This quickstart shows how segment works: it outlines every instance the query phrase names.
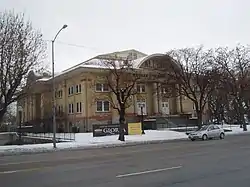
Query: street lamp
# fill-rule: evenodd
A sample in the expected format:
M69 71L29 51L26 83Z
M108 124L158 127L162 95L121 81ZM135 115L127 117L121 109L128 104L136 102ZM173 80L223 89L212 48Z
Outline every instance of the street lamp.
M145 134L144 129L144 125L143 112L143 106L145 105L141 104L140 103L141 115L141 122L142 130L142 134Z
M52 100L53 116L53 147L56 148L56 104L55 99L56 101L55 92L55 79L54 62L54 43L56 39L59 34L63 29L67 28L67 25L63 25L63 26L57 33L52 41L52 83L53 81L52 85L53 101Z

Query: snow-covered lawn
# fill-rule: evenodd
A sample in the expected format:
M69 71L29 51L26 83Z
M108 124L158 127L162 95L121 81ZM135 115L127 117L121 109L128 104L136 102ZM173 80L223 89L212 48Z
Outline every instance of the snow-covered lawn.
M92 133L79 133L75 134L75 141L71 142L67 142L59 143L57 145L57 150L68 149L84 148L97 147L105 147L125 145L129 144L144 143L155 141L159 141L179 139L183 139L187 138L187 135L183 132L178 132L166 130L162 131L152 130L147 130L144 135L130 135L126 136L126 141L122 142L118 140L118 135L99 137L93 137ZM50 144L40 144L22 145L0 146L0 155L11 154L15 153L36 152L44 152L51 151L53 150L52 143L48 143Z
M225 124L222 126L221 124L221 127L225 130L231 130L231 132L226 132L226 135L235 134L240 134L249 133L250 131L250 125L247 125L247 127L248 131L243 131L243 128L240 128L240 125L233 125Z
M187 139L187 136L185 132L178 132L164 129L166 130L146 130L144 135L130 135L126 136L126 141L122 142L118 141L118 135L99 137L93 137L92 133L79 133L75 134L75 141L69 142L58 143L56 150L69 149L85 148L96 147L105 147L120 146L124 145L133 144L147 143L157 141L164 141L178 139ZM52 142L47 144L42 144L22 145L0 146L0 155L16 154L20 153L43 152L53 151ZM244 133L248 133L249 131L243 133L243 129L238 125L223 125L223 129L231 129L233 132L226 132L226 135L239 134ZM250 129L250 126L247 127Z

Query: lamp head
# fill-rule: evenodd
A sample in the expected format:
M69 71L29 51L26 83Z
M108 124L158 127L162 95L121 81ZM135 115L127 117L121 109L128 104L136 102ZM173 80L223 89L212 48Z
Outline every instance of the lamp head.
M62 29L64 29L68 27L68 25L64 24L66 25L63 25Z

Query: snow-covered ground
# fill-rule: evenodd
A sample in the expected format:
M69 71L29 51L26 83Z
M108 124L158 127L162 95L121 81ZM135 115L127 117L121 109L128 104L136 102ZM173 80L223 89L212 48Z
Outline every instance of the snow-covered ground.
M69 142L58 143L57 146L57 150L68 149L84 148L97 147L106 147L119 146L131 144L144 143L148 143L154 141L159 141L179 139L184 139L188 137L185 133L166 130L162 131L152 130L147 130L144 135L130 135L126 136L126 141L122 142L118 140L118 135L99 137L93 137L92 133L79 133L75 134L75 141ZM53 151L53 147L51 142L47 144L42 144L20 145L0 146L0 155L12 154L19 153L40 152L44 152Z
M58 143L56 150L69 149L85 148L96 147L104 147L121 146L130 144L134 144L147 143L157 141L163 141L179 139L187 139L187 136L185 132L178 132L164 129L166 130L147 130L144 135L130 135L126 136L126 141L122 142L118 141L118 135L99 137L93 137L92 133L76 133L75 141L69 142ZM20 153L43 152L53 151L52 142L48 144L42 144L22 145L0 146L0 155L16 154ZM224 125L223 128L232 130L232 132L226 132L226 135L246 133L242 131L244 130L238 126L240 125ZM250 128L250 126L247 127Z
M248 131L245 131L244 133L243 128L240 128L240 125L235 125L225 124L220 126L225 130L231 130L231 132L226 132L227 135L234 134L238 134L249 133L250 131L250 125L247 126Z

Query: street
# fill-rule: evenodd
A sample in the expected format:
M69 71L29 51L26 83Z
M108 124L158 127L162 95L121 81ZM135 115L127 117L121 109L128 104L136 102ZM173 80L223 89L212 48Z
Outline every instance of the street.
M120 187L124 186L137 187L205 187L211 186L242 187L250 187L250 134L236 136L228 136L223 140L197 141L177 141L159 144L152 144L127 147L107 148L87 150L77 150L27 155L21 155L0 157L0 176L1 186L6 187L12 187L16 186L21 187L84 187Z

